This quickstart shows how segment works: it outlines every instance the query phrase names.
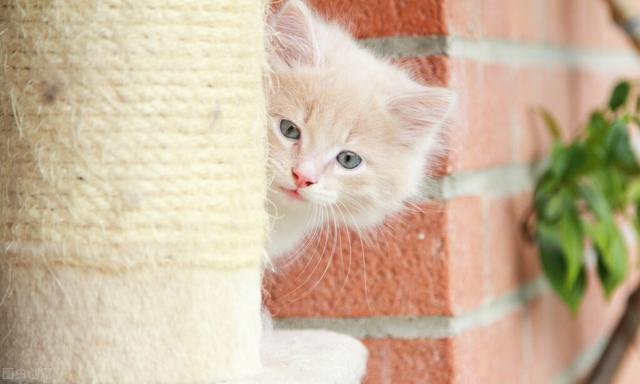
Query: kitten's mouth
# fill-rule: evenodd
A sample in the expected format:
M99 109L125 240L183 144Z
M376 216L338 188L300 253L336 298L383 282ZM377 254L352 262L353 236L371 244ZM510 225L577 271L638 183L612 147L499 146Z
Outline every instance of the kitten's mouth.
M301 201L305 201L304 197L299 193L298 189L292 189L286 188L281 186L280 189L288 196L294 199Z

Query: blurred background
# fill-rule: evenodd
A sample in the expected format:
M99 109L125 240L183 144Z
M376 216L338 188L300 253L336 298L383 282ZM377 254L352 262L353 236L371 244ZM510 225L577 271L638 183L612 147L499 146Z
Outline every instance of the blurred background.
M640 171L632 151L638 123L637 80L639 76L640 0L309 0L323 16L347 24L363 45L412 69L423 82L450 87L459 93L459 102L450 125L449 155L436 160L435 174L428 175L420 201L376 231L364 235L331 229L277 266L277 272L268 274L264 289L265 299L280 328L329 328L361 338L371 351L367 384L438 383L545 383L549 382L640 383L640 343L635 342L640 296L631 296L638 284L636 240Z

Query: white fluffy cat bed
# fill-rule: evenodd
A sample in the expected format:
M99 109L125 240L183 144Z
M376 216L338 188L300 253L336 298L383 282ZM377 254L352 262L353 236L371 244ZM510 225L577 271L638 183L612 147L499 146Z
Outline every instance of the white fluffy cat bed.
M14 378L69 383L190 383L223 380L263 383L358 383L367 354L360 343L344 336L310 332L269 333L263 343L265 370L260 363L260 265L265 217L264 135L262 130L263 6L254 0L184 1L0 0L0 366ZM336 358L351 362L351 366L336 364ZM324 363L333 371L322 377Z

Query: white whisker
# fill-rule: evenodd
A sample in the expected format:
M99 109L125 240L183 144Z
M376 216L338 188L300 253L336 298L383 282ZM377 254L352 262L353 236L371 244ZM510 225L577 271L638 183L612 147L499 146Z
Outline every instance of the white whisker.
M368 294L367 274L366 267L366 260L364 252L365 247L362 238L362 232L359 226L353 216L347 208L348 207L344 206L346 213L352 217L353 223L358 234L358 238L360 242L362 254L363 268L363 280L365 296L365 300L367 304L368 309L372 311L372 308Z

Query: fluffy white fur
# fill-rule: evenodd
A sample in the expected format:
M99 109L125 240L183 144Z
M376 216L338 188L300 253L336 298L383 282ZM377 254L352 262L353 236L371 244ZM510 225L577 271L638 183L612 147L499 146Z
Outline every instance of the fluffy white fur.
M236 380L215 382L219 384L360 384L365 371L368 351L361 343L353 338L330 331L320 330L277 330L268 332L265 337L261 351L264 368L263 372L257 376Z
M310 231L331 221L362 230L378 224L387 216L401 209L407 199L416 193L424 174L429 157L438 150L442 124L449 113L454 100L454 94L446 89L421 85L412 79L406 71L383 60L357 45L353 38L339 26L322 20L299 0L290 0L270 19L271 39L269 58L272 70L268 84L269 144L268 172L271 179L268 208L272 217L271 237L267 249L269 256L275 258L295 248ZM302 169L317 176L317 183L297 190L298 198L293 198L284 189L295 190L296 186L292 174L292 169ZM356 169L345 169L336 160L337 153L344 150L355 152L364 160ZM301 134L298 140L287 138L280 131L281 119L291 120L299 129Z
M361 382L366 366L368 352L365 346L354 338L329 331L321 330L277 330L267 336L262 349L262 360L267 370L259 377L258 384L357 384Z
M270 179L268 210L272 218L271 237L266 250L272 259L293 250L308 233L328 222L349 226L360 231L380 223L386 216L400 210L407 199L416 193L425 171L428 158L438 150L442 123L450 111L454 98L453 93L443 88L427 87L416 82L403 70L359 47L351 36L339 26L322 20L299 0L290 0L270 20L270 49L268 57L272 68L267 84L269 153L268 172ZM269 322L265 320L265 333L261 350L265 373L250 383L357 384L365 373L367 354L366 348L354 338L325 331L272 331ZM337 162L337 155L346 149L362 157L362 163L353 169L346 169ZM279 128L282 118L293 122L300 132L299 140L285 137ZM314 184L300 187L293 171L313 175Z

